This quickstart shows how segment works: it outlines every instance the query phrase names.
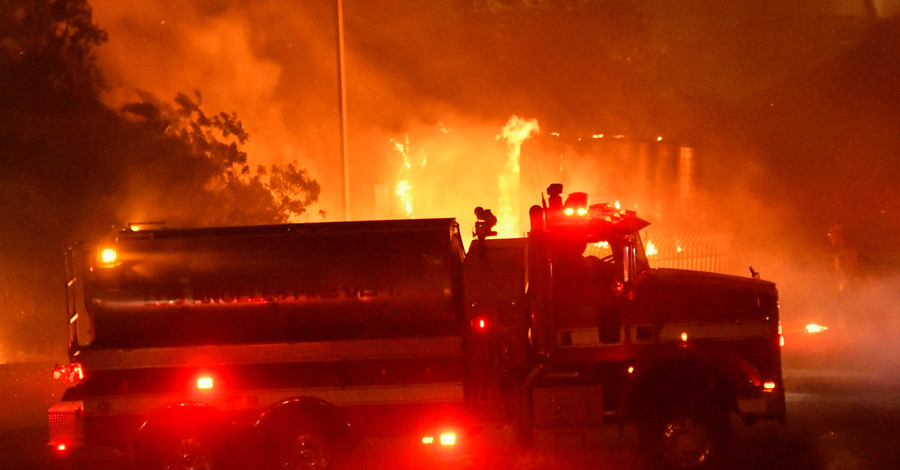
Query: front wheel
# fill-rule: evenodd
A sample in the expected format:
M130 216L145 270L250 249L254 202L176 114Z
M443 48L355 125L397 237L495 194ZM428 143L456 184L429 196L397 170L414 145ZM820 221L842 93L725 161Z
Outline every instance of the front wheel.
M275 450L276 468L282 470L325 470L333 467L333 445L327 435L322 431L314 427L295 430L285 435Z
M701 468L714 468L720 465L727 454L731 438L731 428L727 412L723 410L706 408L684 413L668 413L648 419L640 428L641 441L662 468L676 469Z

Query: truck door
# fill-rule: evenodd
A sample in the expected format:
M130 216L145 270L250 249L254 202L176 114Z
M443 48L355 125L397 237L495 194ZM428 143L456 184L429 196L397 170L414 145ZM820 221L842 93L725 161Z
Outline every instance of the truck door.
M599 344L613 344L621 342L621 294L622 279L621 256L614 256L609 244L582 244L575 249L559 250L553 254L553 309L560 332L560 346L585 346Z
M464 277L466 332L466 389L467 401L474 411L485 419L498 418L513 411L507 407L519 402L515 395L520 391L516 388L528 366L529 343L528 339L529 321L525 299L527 280L526 239L492 239L488 240L473 240L465 260Z

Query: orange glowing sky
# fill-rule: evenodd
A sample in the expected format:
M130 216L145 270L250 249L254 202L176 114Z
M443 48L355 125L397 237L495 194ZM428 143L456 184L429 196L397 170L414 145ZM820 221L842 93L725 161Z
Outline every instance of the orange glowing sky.
M627 60L629 41L590 43L622 36L615 31L595 31L582 25L546 29L546 38L522 38L521 46L479 44L491 34L473 35L451 3L393 0L386 2L344 2L352 218L403 217L402 201L395 191L404 161L393 142L405 142L411 163L407 173L414 200L412 217L458 217L464 233L471 228L473 206L497 207L499 178L508 155L506 143L496 138L512 116L536 120L542 131L522 148L522 213L552 180L562 179L569 189L591 192L595 202L620 199L625 207L647 209L656 226L671 222L654 201L668 198L667 185L676 185L676 169L634 143L662 136L670 152L692 144L693 133L717 135L696 153L715 192L709 200L740 202L742 216L790 211L734 196L751 190L764 169L751 155L735 155L734 149L713 149L734 137L719 131L717 110L736 103L754 107L760 91L799 70L832 60L856 44L852 34L839 41L819 37L813 29L794 31L790 41L778 42L785 31L771 29L780 24L825 16L853 25L867 18L867 2L805 2L795 11L776 1L752 8L738 3L717 11L662 1L643 4L652 19L646 26L664 45L657 73L678 85L659 102L644 102L614 70L603 69L592 54L612 46L623 50L603 52ZM261 1L249 3L225 0L119 2L115 0L93 0L94 18L111 39L96 51L110 86L104 98L111 105L134 99L136 89L148 91L165 100L180 92L200 91L209 111L236 111L251 136L246 148L253 163L299 161L324 188L317 209L326 209L330 221L342 215L338 112L335 12L332 2ZM625 145L568 147L599 132L638 140ZM693 94L709 94L707 109L689 110L682 103ZM872 4L881 17L896 12L900 1L879 1Z

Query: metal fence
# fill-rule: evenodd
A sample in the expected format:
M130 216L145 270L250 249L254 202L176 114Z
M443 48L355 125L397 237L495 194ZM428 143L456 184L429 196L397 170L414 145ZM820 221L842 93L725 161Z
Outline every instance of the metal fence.
M658 268L670 268L723 273L728 267L728 257L730 245L733 238L733 232L681 235L654 235L645 237L645 246L651 267Z

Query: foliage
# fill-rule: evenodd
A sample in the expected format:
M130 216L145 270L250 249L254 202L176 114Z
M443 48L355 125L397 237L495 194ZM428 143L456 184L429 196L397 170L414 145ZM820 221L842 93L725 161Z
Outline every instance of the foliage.
M93 55L93 49L107 40L107 33L92 22L92 9L87 0L11 0L0 3L0 56L6 81L22 86L13 91L26 92L31 101L41 101L95 98L102 85L102 80Z
M278 223L305 217L307 208L317 200L321 188L296 162L251 170L243 146L250 137L235 113L206 113L200 93L180 94L170 103L141 92L140 101L112 110L98 100L104 83L92 51L108 39L106 33L94 24L88 0L5 0L0 3L0 196L0 282L0 313L15 321L0 329L0 347L46 354L49 346L65 347L64 323L59 312L64 306L60 256L67 246L82 239L95 238L131 221L164 220L171 226L192 226Z
M295 161L284 165L260 166L252 171L242 145L250 138L236 115L222 112L209 116L204 112L201 93L197 91L192 98L182 93L177 95L173 104L160 101L148 93L140 93L141 101L124 106L121 110L123 116L140 131L149 134L162 133L151 145L161 147L156 151L147 152L144 164L155 171L132 175L137 187L153 189L154 196L145 203L150 207L178 207L180 201L190 200L193 204L189 211L169 211L167 219L181 226L274 223L298 219L305 215L307 207L316 201L320 192L320 186ZM184 163L178 166L170 165L173 154Z

